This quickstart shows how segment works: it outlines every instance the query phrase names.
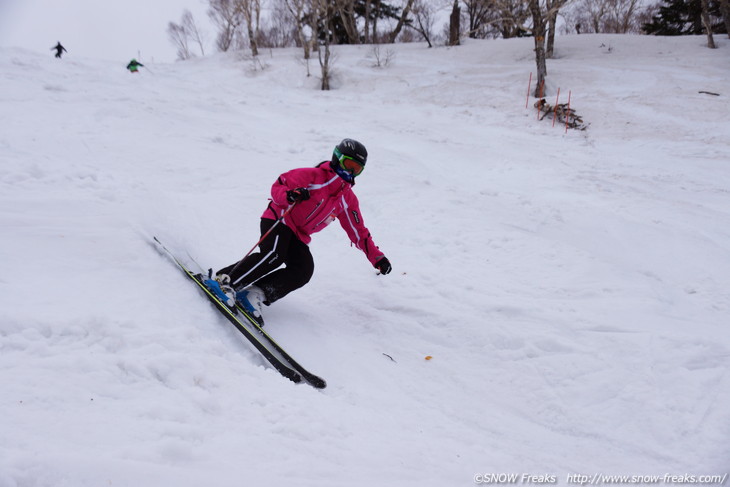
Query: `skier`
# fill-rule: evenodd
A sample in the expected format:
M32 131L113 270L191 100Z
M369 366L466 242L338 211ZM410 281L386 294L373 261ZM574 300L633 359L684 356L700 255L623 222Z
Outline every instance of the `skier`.
M356 177L362 173L367 159L367 151L361 143L351 139L344 139L335 148L331 160L322 162L312 168L299 168L281 174L272 186L270 202L261 218L260 227L262 238L257 245L261 252L251 253L238 262L219 270L214 278L204 281L223 301L232 305L235 300L264 326L261 314L262 304L269 305L306 284L314 273L314 262L308 246L312 234L323 229L337 218L353 244L365 253L367 260L384 275L392 271L390 262L374 243L360 213L358 200L352 189Z
M129 63L126 68L127 69L132 73L137 73L139 67L144 67L144 65L140 63L135 59L132 59Z
M55 57L60 59L62 56L62 52L67 52L67 50L62 46L60 42L58 42L56 46L52 47L51 50L56 50L56 52Z

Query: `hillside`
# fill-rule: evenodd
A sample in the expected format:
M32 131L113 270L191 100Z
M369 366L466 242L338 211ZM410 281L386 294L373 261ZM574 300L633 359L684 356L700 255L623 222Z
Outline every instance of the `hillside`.
M590 126L587 131L564 130L525 108L528 77L534 69L530 39L471 41L457 48L393 45L390 65L374 68L371 46L337 48L335 90L322 93L293 48L266 52L263 71L233 53L174 64L150 64L137 76L124 72L124 62L67 58L61 61L18 49L0 48L0 262L4 263L0 285L0 418L0 487L53 486L434 486L475 485L475 475L511 473L555 476L555 484L568 485L568 474L723 475L730 470L730 329L730 125L728 121L729 40L718 38L719 50L705 49L702 37L578 36L559 38L556 59L549 62L548 103L568 100ZM337 224L314 236L315 276L309 284L266 310L267 329L303 364L329 381L323 392L281 379L150 244L152 234L214 270L235 261L255 243L270 186L281 172L322 162L344 136L366 144L370 159L356 186L365 222L395 270L379 277Z

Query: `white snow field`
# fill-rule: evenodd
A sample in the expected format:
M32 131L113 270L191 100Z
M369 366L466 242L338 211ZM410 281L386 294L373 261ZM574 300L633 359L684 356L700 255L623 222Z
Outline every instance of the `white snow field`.
M538 120L526 87L534 62L531 39L468 41L457 49L420 44L381 46L393 58L388 66L376 67L371 46L336 47L334 90L320 92L316 59L307 71L298 49L265 51L262 71L237 53L172 64L150 64L135 76L124 71L127 60L58 59L17 48L0 48L0 487L236 486L470 486L520 474L515 483L571 485L582 475L658 475L660 485L671 485L671 475L694 475L706 485L720 485L730 469L730 60L728 39L717 39L719 49L706 49L704 38L582 35L557 38L557 58L548 62L547 103L568 102L591 126L583 132ZM284 170L316 165L346 136L362 141L371 153L356 186L365 223L394 266L391 275L379 276L335 222L311 242L317 268L311 283L266 309L267 330L302 364L329 382L323 391L284 380L150 243L152 236L214 270L236 261L256 243L271 184Z

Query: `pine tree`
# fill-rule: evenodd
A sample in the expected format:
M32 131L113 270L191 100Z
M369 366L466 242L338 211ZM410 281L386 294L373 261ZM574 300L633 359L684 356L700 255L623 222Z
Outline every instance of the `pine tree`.
M702 22L702 7L701 0L664 0L657 15L653 16L652 21L643 25L642 29L646 34L673 36L682 35L700 35L705 33ZM709 11L713 33L725 33L725 28L720 10L719 1L709 0Z

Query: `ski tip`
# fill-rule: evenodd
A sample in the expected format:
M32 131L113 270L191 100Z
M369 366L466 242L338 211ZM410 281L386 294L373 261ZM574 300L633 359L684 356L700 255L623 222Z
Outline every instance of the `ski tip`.
M307 381L309 384L318 389L324 389L328 386L325 380L318 377L316 378L308 378Z

